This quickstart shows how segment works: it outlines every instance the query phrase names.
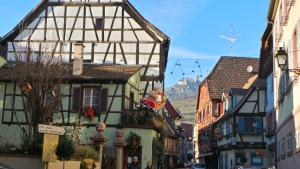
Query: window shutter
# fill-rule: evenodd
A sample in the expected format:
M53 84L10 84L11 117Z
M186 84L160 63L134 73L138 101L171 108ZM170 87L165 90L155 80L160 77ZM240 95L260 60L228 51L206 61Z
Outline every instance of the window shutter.
M101 89L100 100L100 112L106 112L107 110L108 95L108 88L103 88Z
M81 100L82 100L81 93L81 88L79 87L75 87L77 88L73 88L73 98L72 107L72 111L76 112L80 112L81 106L82 105Z

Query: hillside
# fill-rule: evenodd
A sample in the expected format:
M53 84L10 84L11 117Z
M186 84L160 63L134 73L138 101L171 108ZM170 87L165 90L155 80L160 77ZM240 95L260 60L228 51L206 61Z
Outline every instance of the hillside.
M194 79L192 78L186 78L182 79L175 84L175 85L171 87L166 89L166 94L174 107L180 112L183 117L183 118L182 122L189 123L193 123L195 110L196 110L196 104L197 100L198 88L201 82L198 77Z

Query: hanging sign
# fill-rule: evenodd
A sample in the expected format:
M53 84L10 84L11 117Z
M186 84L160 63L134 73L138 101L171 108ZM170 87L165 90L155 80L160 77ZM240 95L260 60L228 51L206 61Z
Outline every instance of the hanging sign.
M65 133L65 129L63 127L53 126L41 124L39 124L38 127L38 132L40 133L51 134L60 135L64 135Z

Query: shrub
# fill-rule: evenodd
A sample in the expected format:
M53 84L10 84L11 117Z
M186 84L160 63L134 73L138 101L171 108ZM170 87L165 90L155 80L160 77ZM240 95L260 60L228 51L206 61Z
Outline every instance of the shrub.
M69 160L74 153L75 149L74 151L74 146L71 140L70 140L64 136L61 136L59 140L59 142L56 149L56 154L59 160Z
M92 159L98 159L98 154L96 150L92 147L91 146L75 145L75 151L72 157L71 158L75 160Z

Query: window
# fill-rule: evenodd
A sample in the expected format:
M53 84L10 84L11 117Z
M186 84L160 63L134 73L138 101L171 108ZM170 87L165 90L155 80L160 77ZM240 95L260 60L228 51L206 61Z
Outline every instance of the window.
M280 97L283 97L284 95L287 91L287 85L289 80L288 79L289 76L287 71L282 71L280 79Z
M262 156L260 156L255 153L251 153L251 164L254 165L262 165Z
M281 142L281 159L285 159L285 138L283 138Z
M219 106L220 104L219 103L215 103L214 105L213 103L213 115L215 116L219 116Z
M102 18L96 18L95 28L98 30L104 29L104 19Z
M99 89L95 88L84 88L83 97L83 108L94 107L92 108L97 109L99 105Z
M262 124L263 120L262 117L257 117L245 116L241 117L241 115L238 120L238 129L239 133L246 134L260 134L262 131Z
M287 136L287 156L291 156L293 153L293 144L292 133L290 132Z
M91 87L82 87L84 88L78 87L74 87L76 88L73 88L72 110L73 112L82 113L89 107L91 107L94 109L95 113L104 112L108 111L107 110L108 90L107 88Z

